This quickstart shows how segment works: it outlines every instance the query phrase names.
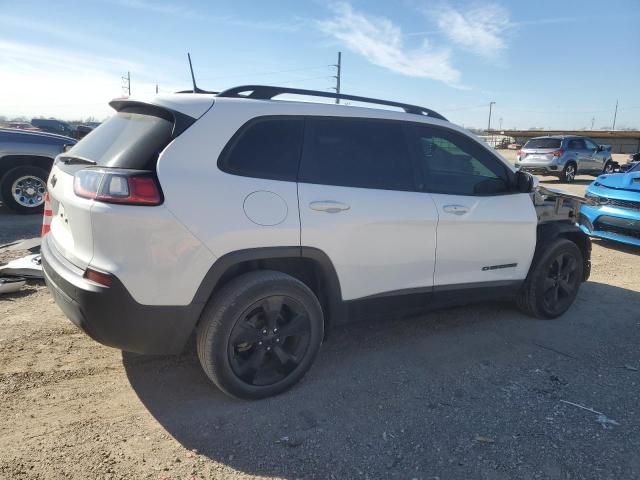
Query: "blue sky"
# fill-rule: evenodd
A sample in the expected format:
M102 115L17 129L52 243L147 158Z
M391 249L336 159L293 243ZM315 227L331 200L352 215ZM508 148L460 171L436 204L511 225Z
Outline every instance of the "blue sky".
M333 86L334 64L339 50L343 52L342 92L393 99L435 108L453 121L468 127L486 127L489 101L495 102L492 126L514 127L583 128L611 126L616 99L620 102L616 127L640 127L640 3L636 0L531 1L489 2L403 0L389 1L257 1L137 0L27 1L0 3L0 115L55 116L70 119L92 116L102 119L110 113L107 101L122 94L120 77L131 70L133 96L153 94L157 82L162 93L191 87L185 52L192 53L199 86L213 90L248 83L278 84L324 90Z

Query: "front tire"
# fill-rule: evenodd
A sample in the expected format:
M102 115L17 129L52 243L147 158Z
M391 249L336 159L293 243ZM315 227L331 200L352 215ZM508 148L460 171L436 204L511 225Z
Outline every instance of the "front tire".
M543 319L550 319L558 317L566 312L575 300L580 285L584 277L584 262L581 250L575 243L567 239L559 238L546 243L539 247L539 253L534 258L534 262L522 290L517 298L517 305L525 313L531 316Z
M25 214L38 214L43 213L48 173L45 169L33 166L28 165L10 169L0 180L0 191L2 199L6 206L18 213Z
M567 183L573 183L575 179L577 172L577 165L573 162L568 162L565 166L561 174L560 178L562 182Z
M197 350L201 365L209 378L224 392L235 397L245 399L260 399L278 394L290 388L300 380L309 369L319 350L324 334L324 321L322 309L316 296L304 283L284 273L273 271L257 271L242 275L232 280L211 298L204 310L197 332Z

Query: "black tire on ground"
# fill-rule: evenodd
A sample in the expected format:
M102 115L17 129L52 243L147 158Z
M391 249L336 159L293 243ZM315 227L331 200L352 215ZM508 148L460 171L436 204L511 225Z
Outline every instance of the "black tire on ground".
M565 183L571 183L575 181L575 177L577 174L577 166L575 162L571 161L566 164L561 173L560 180Z
M25 214L42 214L44 207L44 193L40 190L43 186L45 190L49 173L47 171L35 166L27 165L13 168L7 172L0 180L0 193L3 203L8 207L18 213ZM25 197L22 204L18 202L14 196L13 186L15 182L23 177L27 178L31 185L38 184L33 197ZM34 206L27 206L31 202Z
M603 172L601 173L607 174L614 173L615 171L615 165L613 161L607 161L605 165L604 164Z
M321 306L316 296L305 284L286 274L275 271L255 271L240 276L232 280L210 299L203 312L197 331L197 353L205 373L222 391L234 397L246 399L260 399L281 393L296 384L310 368L320 348L324 334L324 320Z
M567 311L574 301L583 278L584 265L582 252L574 242L563 238L556 238L540 246L534 258L533 264L522 290L517 298L517 304L520 310L531 316L543 319L550 319L558 317Z

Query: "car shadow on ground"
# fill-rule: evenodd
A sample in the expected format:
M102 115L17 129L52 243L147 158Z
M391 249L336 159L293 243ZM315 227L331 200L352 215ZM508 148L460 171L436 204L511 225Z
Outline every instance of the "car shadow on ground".
M604 248L612 250L616 250L622 252L634 255L640 255L640 246L636 246L614 241L605 239L593 238L592 236L592 242Z
M605 450L615 458L607 465L619 472L618 478L640 476L640 457L622 427L610 432L605 443L591 440L604 432L589 413L558 402L563 398L600 408L622 425L633 422L623 412L637 410L637 393L630 385L640 374L621 366L638 362L637 347L640 342L640 292L589 282L582 286L578 299L568 313L553 322L521 316L510 304L497 303L463 307L410 318L359 323L335 329L322 349L312 369L299 385L280 396L253 402L230 399L212 385L201 370L193 349L179 357L152 357L123 353L123 364L132 387L150 413L182 446L247 474L292 478L379 478L384 477L521 478L554 472L579 478L592 478L594 461ZM562 449L548 448L558 443ZM606 383L598 379L606 374Z
M573 182L569 183L563 182L559 178L555 177L545 176L541 176L540 179L542 183L556 186L579 185L585 185L585 186L590 184L594 181L595 177L580 177L576 178Z

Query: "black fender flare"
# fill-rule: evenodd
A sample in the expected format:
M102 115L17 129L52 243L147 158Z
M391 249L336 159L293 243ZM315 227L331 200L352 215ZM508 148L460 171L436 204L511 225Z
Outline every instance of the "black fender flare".
M318 266L321 276L319 284L319 299L326 310L325 315L325 320L327 327L343 322L347 316L347 310L342 298L340 282L334 266L329 257L321 250L311 247L288 246L280 247L265 247L245 249L231 252L218 258L205 275L191 303L201 305L202 309L213 293L225 274L234 266L251 261L293 258L303 258L311 260Z
M530 271L535 264L541 253L541 247L546 243L556 238L565 238L574 241L581 251L583 255L584 267L583 281L588 280L591 270L591 252L592 246L590 237L583 232L575 223L565 222L551 222L538 225L537 230L537 235L536 248L533 260L531 264Z

